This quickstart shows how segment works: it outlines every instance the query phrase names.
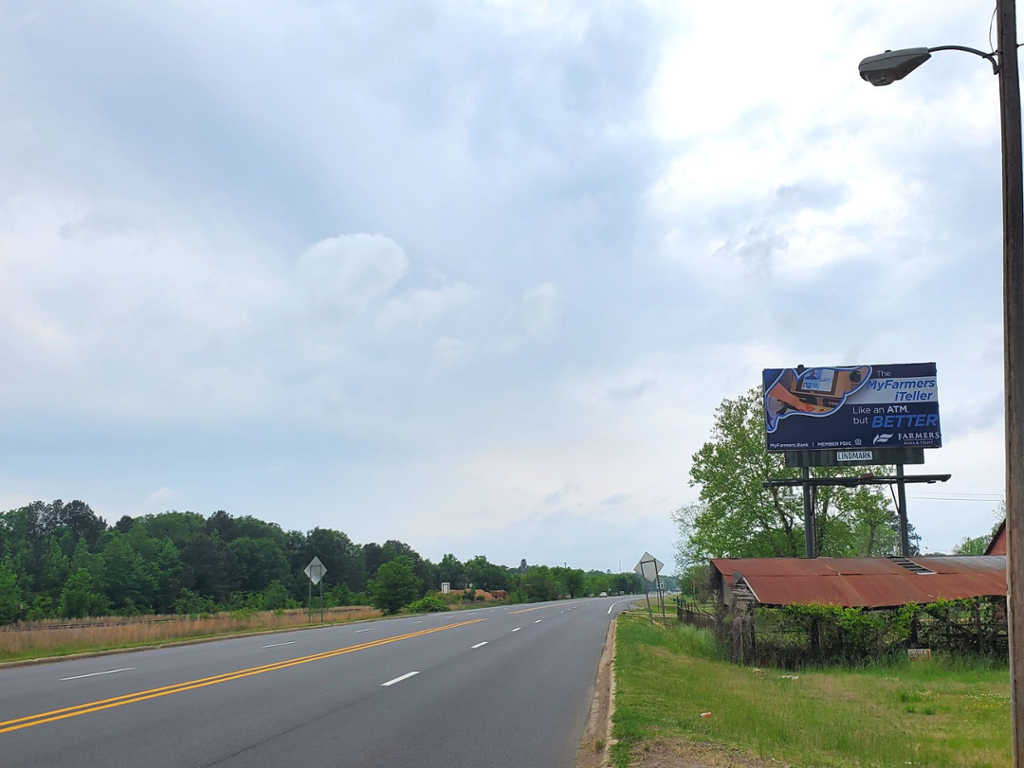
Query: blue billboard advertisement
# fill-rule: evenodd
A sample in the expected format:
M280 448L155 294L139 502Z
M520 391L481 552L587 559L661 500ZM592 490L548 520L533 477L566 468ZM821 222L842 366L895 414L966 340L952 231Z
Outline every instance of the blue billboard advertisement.
M908 447L941 448L941 434L935 363L771 369L763 370L763 387L768 451L844 449L862 447Z

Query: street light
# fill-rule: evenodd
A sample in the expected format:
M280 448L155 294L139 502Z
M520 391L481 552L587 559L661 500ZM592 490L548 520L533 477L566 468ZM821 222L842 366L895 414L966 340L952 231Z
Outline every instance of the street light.
M998 50L991 53L961 46L946 46L889 51L863 60L859 68L862 78L876 86L884 86L901 79L928 60L934 51L959 50L988 59L999 81L1002 165L1004 354L1007 567L1012 749L1014 768L1024 768L1024 189L1022 185L1021 112L1018 68L1015 0L997 0Z
M999 75L999 64L995 53L986 53L977 49L963 46L949 45L929 48L914 48L891 51L864 59L859 66L860 76L866 81L876 86L885 86L903 78L931 58L931 53L939 51L952 50L968 52L989 60L993 68L993 74Z

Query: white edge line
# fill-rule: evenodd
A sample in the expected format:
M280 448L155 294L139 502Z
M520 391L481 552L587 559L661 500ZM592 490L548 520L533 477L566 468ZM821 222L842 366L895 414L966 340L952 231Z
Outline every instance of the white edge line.
M419 674L419 671L413 671L408 673L407 673L382 684L382 687L388 687L392 685L405 680Z
M289 645L293 644L297 641L287 641L289 642L284 642L267 645L262 648L269 648Z
M365 632L372 631L372 629L363 629L361 630L357 630L353 633L360 633Z
M112 674L115 673L134 670L134 668L121 668L117 669L68 677L59 679L62 681L66 681L79 679L102 675Z
M471 646L471 649L476 649L488 644L488 641L484 641L475 645Z

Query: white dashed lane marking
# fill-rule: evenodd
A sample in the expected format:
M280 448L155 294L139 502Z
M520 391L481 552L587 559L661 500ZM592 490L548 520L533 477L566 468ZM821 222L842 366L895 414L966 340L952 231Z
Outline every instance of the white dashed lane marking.
M382 683L382 687L389 687L399 682L403 681L412 677L420 673L418 671L412 671L384 683Z
M118 669L110 670L73 676L59 679L62 681L74 680L96 676L112 674L120 672L133 670L135 668L120 668Z

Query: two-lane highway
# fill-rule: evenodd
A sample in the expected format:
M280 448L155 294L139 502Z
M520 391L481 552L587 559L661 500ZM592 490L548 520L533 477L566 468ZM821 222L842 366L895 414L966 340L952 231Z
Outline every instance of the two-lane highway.
M226 640L218 642L18 668L0 671L0 763L4 766L232 766L360 766L467 767L572 766L590 703L597 668L609 621L635 598L601 598L519 606L506 606Z

